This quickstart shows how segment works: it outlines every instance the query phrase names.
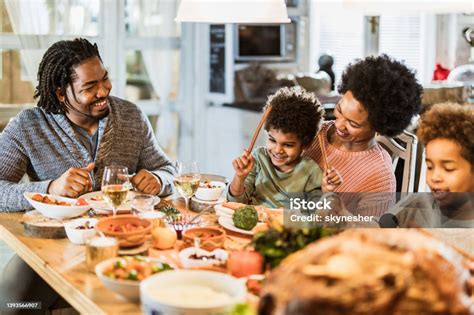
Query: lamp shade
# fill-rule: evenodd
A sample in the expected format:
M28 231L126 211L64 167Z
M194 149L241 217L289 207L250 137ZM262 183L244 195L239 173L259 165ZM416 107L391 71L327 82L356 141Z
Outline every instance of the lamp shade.
M175 21L180 22L196 22L221 24L230 23L263 24L291 23L287 13L286 6L284 0L182 0L179 7Z

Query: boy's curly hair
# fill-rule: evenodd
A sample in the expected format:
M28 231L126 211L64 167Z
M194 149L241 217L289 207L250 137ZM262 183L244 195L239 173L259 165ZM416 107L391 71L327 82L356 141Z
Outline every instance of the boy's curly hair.
M449 139L458 143L461 147L461 156L474 165L474 105L462 105L455 103L447 102L435 105L422 115L419 126L417 131L417 135L425 147L427 143L434 139L441 138Z
M354 96L364 107L368 113L368 120L374 130L380 134L392 137L401 133L409 124L412 117L420 111L421 107L422 86L417 81L414 73L403 64L384 54L380 56L371 56L361 60L360 59L347 67L342 76L342 80L338 88L339 93L343 94L350 90Z
M307 92L303 89L296 87L289 88L285 86L269 97L264 110L270 106L272 107L264 126L266 132L271 128L279 130L284 133L295 133L304 146L311 143L321 126L324 115L324 108L314 94Z

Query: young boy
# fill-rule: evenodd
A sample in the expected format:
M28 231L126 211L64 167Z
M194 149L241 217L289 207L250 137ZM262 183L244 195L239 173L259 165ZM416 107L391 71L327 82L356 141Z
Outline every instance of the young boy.
M474 227L474 110L474 106L451 103L436 104L422 116L417 133L419 139L426 149L426 180L432 194L420 194L416 197L398 204L398 210L402 209L396 216L400 226L441 227Z
M271 105L271 109L264 126L268 135L266 146L255 149L251 154L245 150L242 156L235 159L232 163L235 173L227 193L227 200L256 205L261 204L274 208L288 207L291 198L304 193L319 191L321 186L322 172L318 165L309 158L301 156L302 152L311 143L320 127L324 113L324 109L314 95L298 88L282 88L268 99L265 109Z

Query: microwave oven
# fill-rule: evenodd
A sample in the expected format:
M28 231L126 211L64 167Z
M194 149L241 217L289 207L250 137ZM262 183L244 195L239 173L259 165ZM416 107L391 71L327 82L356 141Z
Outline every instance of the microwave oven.
M236 62L293 62L296 60L297 36L296 21L292 19L292 22L287 24L264 25L254 24L236 24L234 30L234 58Z

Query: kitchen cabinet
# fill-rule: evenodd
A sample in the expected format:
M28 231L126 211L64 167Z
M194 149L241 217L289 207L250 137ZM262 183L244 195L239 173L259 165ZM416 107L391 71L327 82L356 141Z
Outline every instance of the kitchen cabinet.
M217 106L210 106L206 108L205 123L205 135L202 140L202 144L205 149L200 162L201 172L222 175L231 179L233 175L232 160L239 156L245 148L249 145L256 128L262 116L262 112L249 111L236 108ZM263 127L255 145L256 147L265 145L266 133Z

